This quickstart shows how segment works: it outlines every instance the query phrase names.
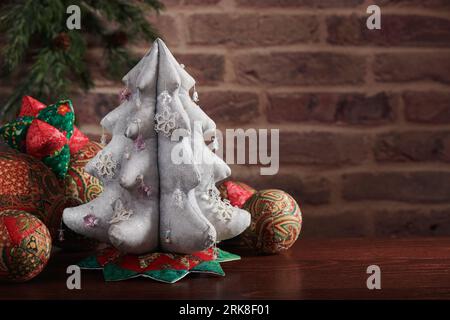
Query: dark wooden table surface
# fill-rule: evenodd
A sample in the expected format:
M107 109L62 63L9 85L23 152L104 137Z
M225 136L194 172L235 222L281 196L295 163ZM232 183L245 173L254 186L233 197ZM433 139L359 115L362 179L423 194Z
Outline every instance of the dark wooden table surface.
M299 240L294 248L281 255L275 256L257 256L242 248L226 246L226 249L242 255L242 260L222 264L227 277L191 274L175 284L166 284L143 278L139 278L120 282L104 283L101 271L82 271L82 290L68 290L66 286L66 267L79 261L83 256L79 254L60 252L55 253L43 273L30 282L21 284L0 284L0 299L333 299L356 298L372 299L413 298L450 298L450 238L424 238L422 239L353 239ZM381 269L381 290L368 290L366 286L367 274L367 266L377 264Z

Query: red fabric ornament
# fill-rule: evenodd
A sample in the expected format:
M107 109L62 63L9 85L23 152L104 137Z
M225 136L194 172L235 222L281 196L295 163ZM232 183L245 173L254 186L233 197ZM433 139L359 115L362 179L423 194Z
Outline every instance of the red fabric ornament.
M47 106L35 99L30 96L24 96L22 100L22 104L21 109L19 115L19 117L28 116L36 117L40 111L46 107Z
M46 108L47 106L39 101L30 96L24 96L22 100L22 104L20 112L18 117L29 116L36 117L40 111ZM74 125L74 131L69 141L69 145L71 156L77 153L89 142L89 138L84 134L76 127ZM67 113L71 111L70 107L65 104L58 107L58 113L63 116Z
M228 198L232 206L236 206L240 208L242 208L247 200L251 197L253 196L254 192L251 191L244 188L238 184L231 181L227 181L222 184L226 187Z
M67 139L64 134L54 127L47 123L37 119L35 119L30 126L27 133L26 142L26 147L27 153L39 159L43 158L50 155L59 150L67 143Z
M70 153L73 155L77 153L89 142L89 138L76 127L74 125L74 131L72 136L69 141L69 143Z
M27 281L35 277L44 269L49 259L52 245L51 237L47 228L39 219L23 211L15 210L2 210L0 213L0 249L2 253L0 256L0 281L15 282L22 282Z

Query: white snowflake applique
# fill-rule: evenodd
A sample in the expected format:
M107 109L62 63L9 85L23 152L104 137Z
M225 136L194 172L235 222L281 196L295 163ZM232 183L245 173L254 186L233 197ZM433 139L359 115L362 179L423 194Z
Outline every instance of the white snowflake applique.
M112 218L109 222L110 224L114 224L119 222L128 220L134 213L132 209L126 209L120 199L119 199L115 201L114 214Z
M211 201L213 207L212 211L217 214L218 219L225 222L231 221L233 213L234 208L233 207L228 199L221 199L220 193L213 183L210 183L210 186L207 192L203 195L202 199Z
M111 153L105 153L103 152L99 154L96 164L95 162L95 167L99 175L105 177L113 178L115 174L115 172L117 168L117 163L113 160L112 155Z
M213 198L213 203L214 201L213 208L213 212L218 214L218 218L219 220L224 221L226 222L231 221L233 213L233 207L230 202L230 201L226 199L222 200L219 195Z
M176 114L171 112L167 109L165 109L161 112L156 114L155 117L156 122L155 129L157 132L161 132L162 133L166 136L170 136L172 132L176 127Z
M155 131L160 132L169 137L174 129L176 128L176 122L177 114L170 111L170 105L172 98L167 90L164 90L158 97L159 104L161 109L161 111L156 114L154 118L156 122L155 127Z

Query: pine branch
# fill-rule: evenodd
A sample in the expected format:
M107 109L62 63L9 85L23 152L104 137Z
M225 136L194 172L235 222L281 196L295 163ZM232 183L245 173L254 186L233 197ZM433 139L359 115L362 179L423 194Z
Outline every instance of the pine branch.
M1 53L3 63L1 77L8 77L13 74L26 74L0 110L0 120L4 120L7 115L11 116L18 109L21 97L26 94L30 94L47 101L67 96L69 89L76 84L87 91L94 86L86 59L86 44L88 38L101 39L100 45L104 47L107 61L108 74L115 78L122 74L133 65L136 61L121 43L117 44L112 36L120 32L127 36L125 42L140 39L153 40L158 36L157 32L147 20L145 14L149 10L158 13L165 6L158 0L135 1L115 0L22 0L12 1L4 0L0 5L0 30L5 35L6 43ZM82 30L76 30L70 31L66 29L66 8L73 4L82 7ZM56 44L55 40L63 43ZM59 41L62 35L64 39Z

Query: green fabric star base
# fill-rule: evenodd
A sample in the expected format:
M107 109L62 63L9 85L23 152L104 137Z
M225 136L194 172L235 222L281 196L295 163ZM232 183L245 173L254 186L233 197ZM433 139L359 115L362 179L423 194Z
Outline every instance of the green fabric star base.
M115 248L107 248L95 256L91 256L80 262L78 266L83 269L103 270L104 277L105 281L120 281L138 277L145 277L166 283L174 283L183 278L191 272L206 273L221 276L226 276L220 264L224 262L239 260L239 256L217 248L215 249L211 248L207 250L189 255L183 255L167 253L151 253L147 255L121 255Z

